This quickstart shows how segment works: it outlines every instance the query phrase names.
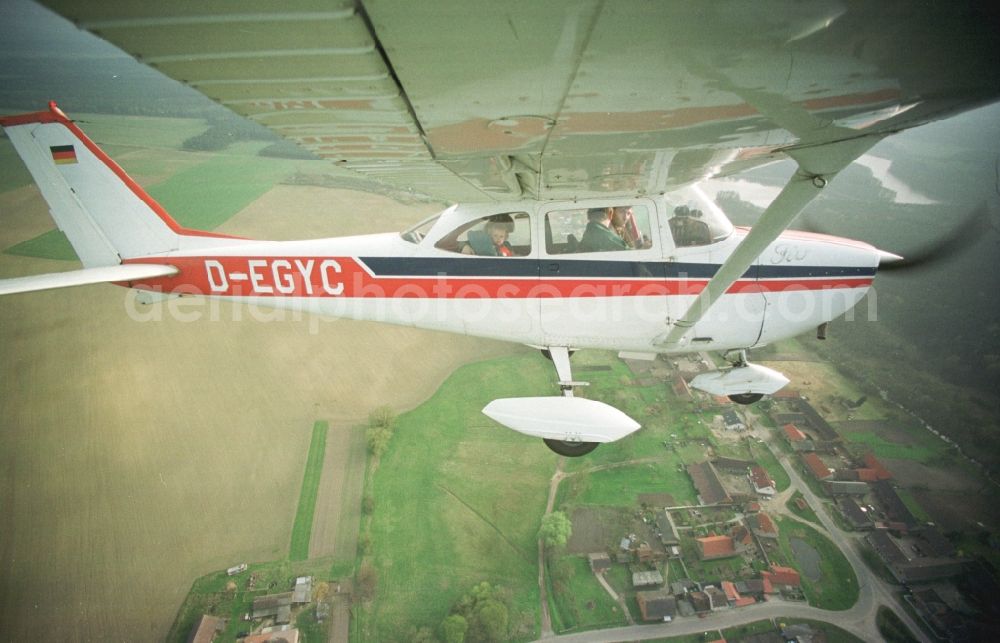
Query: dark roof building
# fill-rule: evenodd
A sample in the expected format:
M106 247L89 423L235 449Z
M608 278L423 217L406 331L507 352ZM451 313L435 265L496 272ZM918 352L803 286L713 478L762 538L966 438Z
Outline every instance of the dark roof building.
M891 522L897 522L905 524L909 528L915 526L918 522L903 501L898 495L896 491L888 481L879 481L871 485L874 491L876 497L888 516Z
M707 461L686 466L687 471L692 480L701 503L706 505L721 504L732 504L732 499L726 491L711 462Z
M859 504L853 498L843 498L838 503L842 513L854 529L871 529L873 524L867 511L863 510Z
M587 556L590 564L591 570L595 573L602 573L611 568L612 564L611 560L606 552L601 552L597 553L592 553Z
M676 616L677 610L677 602L674 596L661 590L659 591L643 591L637 592L636 597L643 620L648 621L660 621L671 620Z
M662 543L666 547L675 546L679 545L679 540L672 519L667 511L662 511L657 514L656 521L657 529L659 533L659 537Z
M867 494L870 490L869 486L866 482L856 481L824 480L824 487L829 494L835 496L844 496L848 495L863 496Z
M730 607L726 593L721 589L711 585L704 588L704 592L710 599L712 609L716 610Z
M286 624L290 622L291 608L293 592L284 592L286 593L262 596L254 599L252 606L251 617L253 620L274 617L277 624Z

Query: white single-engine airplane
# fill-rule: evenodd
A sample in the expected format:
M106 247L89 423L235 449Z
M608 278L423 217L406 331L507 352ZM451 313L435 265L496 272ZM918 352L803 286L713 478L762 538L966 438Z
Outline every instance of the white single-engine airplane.
M235 110L348 169L460 203L402 233L286 242L248 240L183 228L53 103L45 111L0 117L3 126L84 265L83 270L0 281L0 294L107 281L139 290L145 299L194 295L525 343L542 349L555 365L562 395L494 400L482 412L514 430L541 438L558 454L577 456L638 430L638 423L607 404L575 396L569 356L577 349L600 348L649 357L707 350L724 353L732 367L700 375L691 385L746 405L778 390L789 381L778 372L747 361L747 350L824 326L854 306L868 291L880 263L899 258L864 243L785 229L834 176L886 135L992 101L1000 94L993 10L949 3L929 8L883 2L658 3L632 2L459 3L370 0L330 5L316 2L166 6L135 1L108 5L49 2L58 12ZM752 229L738 229L697 187L704 178L728 175L781 158L792 158L799 168Z

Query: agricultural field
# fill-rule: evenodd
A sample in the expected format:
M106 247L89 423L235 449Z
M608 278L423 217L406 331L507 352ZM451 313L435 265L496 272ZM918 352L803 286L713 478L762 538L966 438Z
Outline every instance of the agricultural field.
M38 641L42 622L46 640L163 640L194 579L239 562L270 561L286 558L313 427L318 419L330 422L329 439L357 445L349 428L382 403L402 411L420 404L460 364L509 352L508 345L380 325L258 313L246 308L195 300L141 309L119 288L102 285L6 297L0 311L0 472L0 502L7 526L0 534L0 639ZM337 234L341 214L355 226L361 216L384 218L400 228L438 209L434 204L402 204L378 195L307 186L281 186L255 196L241 192L231 218L217 228L233 235L279 226L283 234L310 236L316 213L298 204L328 203L327 234ZM54 227L34 186L13 186L0 194L0 251L45 233ZM130 131L122 162L168 186L171 176L202 163L206 154L194 154L198 162L174 161L191 153L133 146L138 139ZM0 254L0 275L6 277L74 269L76 262ZM316 512L313 533L324 523L329 534L341 529ZM276 208L285 213L275 222L265 221ZM421 360L399 360L400 354L422 354ZM238 174L224 162L208 165ZM157 163L163 153L172 163Z
M360 640L401 640L412 627L436 630L455 602L482 581L511 590L511 637L522 641L538 632L537 535L557 457L539 441L498 426L480 413L481 408L497 397L539 395L551 388L551 364L535 351L502 359L475 363L459 368L425 404L397 418L395 434L381 460L368 493L375 501L370 527L371 560L378 576L374 597L355 624Z

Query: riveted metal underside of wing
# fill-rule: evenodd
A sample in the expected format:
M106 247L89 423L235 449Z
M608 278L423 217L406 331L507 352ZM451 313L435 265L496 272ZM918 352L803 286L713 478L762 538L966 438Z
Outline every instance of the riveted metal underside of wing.
M155 68L331 162L388 183L452 201L582 197L597 194L652 194L708 177L730 174L781 157L786 147L820 146L857 135L899 130L992 100L1000 93L1000 82L992 67L999 53L990 10L951 2L917 9L910 3L771 2L654 3L643 0L423 1L242 0L154 3L138 0L98 3L46 0L48 6Z

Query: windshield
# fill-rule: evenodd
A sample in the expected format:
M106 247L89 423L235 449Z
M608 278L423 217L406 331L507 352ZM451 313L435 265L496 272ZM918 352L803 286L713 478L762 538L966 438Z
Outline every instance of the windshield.
M676 195L671 195L670 203L671 207L669 223L676 247L687 247L708 245L725 239L733 232L733 226L723 212L696 186Z
M435 214L421 221L415 225L400 233L402 239L409 242L416 244L422 240L437 221L447 210L443 212Z

